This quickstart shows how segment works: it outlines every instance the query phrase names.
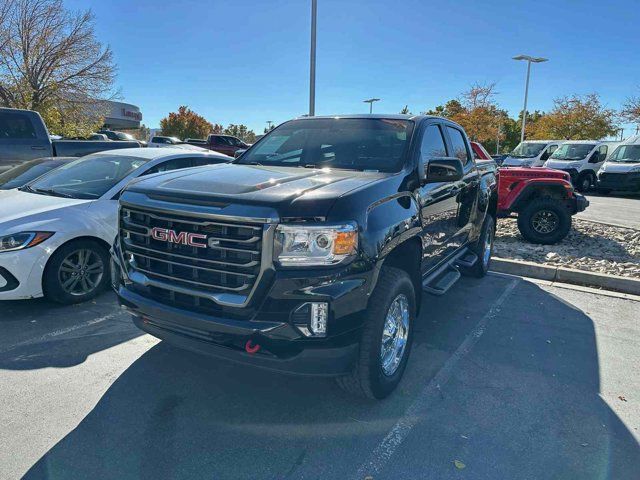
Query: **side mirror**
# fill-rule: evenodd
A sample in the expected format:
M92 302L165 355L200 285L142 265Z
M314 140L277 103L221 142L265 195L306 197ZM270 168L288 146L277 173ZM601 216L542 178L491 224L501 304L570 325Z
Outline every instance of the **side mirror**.
M246 151L248 149L237 149L234 154L234 158L236 158L236 159L243 155Z
M423 184L425 183L448 182L457 181L463 178L464 174L462 161L457 158L432 158L422 164L421 180Z

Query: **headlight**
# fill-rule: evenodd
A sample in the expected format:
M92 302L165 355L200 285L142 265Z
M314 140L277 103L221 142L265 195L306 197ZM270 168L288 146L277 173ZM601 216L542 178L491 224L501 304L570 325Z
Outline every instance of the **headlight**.
M337 264L356 254L358 245L357 227L354 223L335 226L281 225L277 227L276 234L274 258L283 266L328 266Z
M52 236L54 232L21 232L18 233L7 235L0 237L0 252L14 251L32 247L41 243Z

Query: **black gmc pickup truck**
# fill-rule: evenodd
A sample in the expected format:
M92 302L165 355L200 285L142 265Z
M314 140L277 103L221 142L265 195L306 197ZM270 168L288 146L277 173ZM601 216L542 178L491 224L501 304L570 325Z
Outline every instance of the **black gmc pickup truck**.
M486 273L492 252L497 202L495 173L476 166L467 136L459 125L438 117L395 115L299 118L275 128L232 163L156 175L131 183L120 197L119 238L113 250L113 282L121 304L132 313L135 324L148 333L184 348L273 370L298 374L335 376L346 390L372 398L383 398L392 392L402 377L411 348L413 332L423 293L443 295L464 273L479 277Z

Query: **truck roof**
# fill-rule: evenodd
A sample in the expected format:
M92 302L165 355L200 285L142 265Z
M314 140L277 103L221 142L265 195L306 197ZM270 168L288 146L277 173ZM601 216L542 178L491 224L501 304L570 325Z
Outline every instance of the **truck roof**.
M340 118L353 119L385 119L408 120L420 120L430 118L444 119L450 121L452 121L443 117L428 115L391 114L338 114L334 115L313 116L313 117L304 115L295 118L295 120L300 119L336 119Z

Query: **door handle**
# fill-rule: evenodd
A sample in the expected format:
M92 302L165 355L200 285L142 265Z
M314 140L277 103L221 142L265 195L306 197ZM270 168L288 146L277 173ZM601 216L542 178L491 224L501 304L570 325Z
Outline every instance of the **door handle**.
M46 147L42 146L31 146L31 149L34 150L46 150Z

